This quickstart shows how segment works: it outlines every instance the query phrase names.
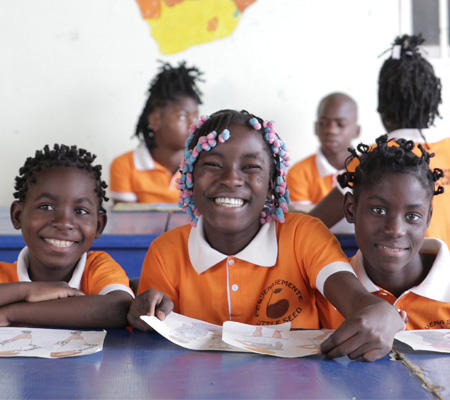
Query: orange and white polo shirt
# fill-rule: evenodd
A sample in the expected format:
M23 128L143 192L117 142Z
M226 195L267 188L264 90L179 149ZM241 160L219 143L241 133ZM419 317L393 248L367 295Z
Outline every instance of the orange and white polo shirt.
M166 232L152 242L143 264L138 293L153 288L164 292L174 303L174 311L190 317L221 325L224 321L231 320L254 325L270 325L291 322L293 328L319 328L319 320L315 301L316 291L323 292L324 283L329 276L337 272L346 271L353 272L337 240L320 220L304 214L286 213L286 223L272 222L262 225L257 235L247 247L237 254L228 256L217 251L208 244L204 236L202 216L196 228L186 225Z
M325 156L320 149L317 153L295 164L289 169L286 180L292 208L308 206L318 204L336 185L338 186L336 178L344 170L338 170L330 164ZM334 233L354 233L354 225L349 223L344 218L329 229Z
M160 164L153 160L152 156L145 143L143 143L135 150L124 154L116 158L112 163L110 169L110 192L111 198L117 202L163 203L178 203L179 191L176 187L176 180L179 176L179 173L174 174L170 171Z
M89 252L83 254L75 267L70 281L68 282L69 286L81 290L84 294L99 295L107 294L113 291L120 290L127 292L134 298L133 292L129 286L129 280L125 272L119 264L108 254L104 252ZM0 283L17 282L31 282L28 272L29 264L29 249L26 247L20 251L17 262L13 263L0 262Z
M449 249L442 240L431 238L425 238L419 253L436 254L436 258L426 278L418 285L407 290L397 298L386 290L374 284L365 271L362 254L359 250L350 262L360 281L367 290L376 296L385 300L396 307L407 312L408 318L405 329L450 329L450 280L448 276L448 270L450 263L450 256ZM322 297L318 305L321 310L321 320L324 328L337 328L343 322L344 318L333 306Z

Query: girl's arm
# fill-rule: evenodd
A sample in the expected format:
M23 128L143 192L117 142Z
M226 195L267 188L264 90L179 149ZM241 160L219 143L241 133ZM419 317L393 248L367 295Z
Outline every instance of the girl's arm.
M25 302L10 304L0 308L0 324L4 326L12 324L18 324L49 327L90 329L103 328L121 328L127 326L127 314L133 298L125 291L117 290L104 295L87 295L36 302Z
M332 227L344 217L343 206L344 196L336 186L331 192L316 205L313 209L309 211L309 215L319 218L328 228Z
M341 313L346 319L336 331L321 345L321 352L330 358L348 355L352 360L361 357L367 361L374 361L388 354L392 347L395 334L405 328L405 323L397 309L389 303L367 292L355 276L348 272L339 272L330 276L325 282L324 293L327 298Z
M9 283L0 283L0 307L8 304L20 302L34 302L77 296L81 296L84 294L79 290L71 287L65 282L13 282Z

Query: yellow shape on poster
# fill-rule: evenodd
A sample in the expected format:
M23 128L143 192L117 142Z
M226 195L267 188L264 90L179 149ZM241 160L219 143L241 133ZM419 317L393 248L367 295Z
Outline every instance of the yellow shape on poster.
M152 35L159 45L161 54L173 54L189 48L190 46L223 38L231 34L236 27L240 19L241 13L236 6L236 2L232 0L184 0L172 6L168 6L164 0L160 4L160 13L159 18L145 18L152 30Z

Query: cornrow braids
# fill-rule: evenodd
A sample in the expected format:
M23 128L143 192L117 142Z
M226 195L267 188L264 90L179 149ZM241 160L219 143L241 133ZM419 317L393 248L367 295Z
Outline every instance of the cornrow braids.
M202 93L197 86L197 81L203 81L200 77L204 74L196 67L187 67L185 62L181 62L178 67L173 67L168 63L163 63L158 74L154 78L151 82L149 90L149 96L137 124L135 134L139 139L144 141L149 149L155 146L154 132L148 121L148 115L157 108L164 108L170 102L176 101L180 97L189 97L195 100L198 104L202 104L201 99Z
M390 173L406 173L413 174L421 182L423 186L429 193L431 197L443 193L444 189L439 184L436 188L436 182L444 176L443 171L438 168L431 170L429 166L431 157L434 157L434 153L428 153L421 144L417 146L422 154L419 156L414 153L415 144L412 140L400 139L388 139L388 135L383 135L376 139L376 146L372 148L362 143L358 145L356 150L352 148L348 149L351 154L346 161L346 171L337 177L339 183L343 188L347 187L352 188L356 201L361 190L376 181L383 179L383 175ZM349 171L348 166L355 158L359 160L359 165L356 167L354 172Z
M430 127L434 122L435 118L440 116L438 107L441 102L441 81L435 74L432 65L421 55L419 46L424 42L424 38L420 34L415 36L404 35L395 39L392 46L392 55L384 63L379 73L378 111L384 120L398 128L410 128L421 129Z
M272 161L270 173L272 185L272 197L268 198L261 213L260 220L262 224L276 219L284 223L284 212L288 212L289 194L285 180L289 159L285 144L276 132L273 121L264 121L260 118L243 110L239 112L234 110L221 110L209 116L202 116L196 124L190 126L190 136L186 142L186 147L180 167L181 177L177 181L180 192L179 205L188 215L193 226L196 226L200 213L194 204L193 193L193 171L200 152L209 151L219 143L223 143L229 139L231 134L228 128L232 125L240 125L253 129L261 134L266 144L267 152Z
M107 185L101 178L101 165L93 165L96 155L92 154L84 149L62 144L54 144L53 149L50 149L49 145L45 145L43 150L37 150L34 157L28 157L23 165L19 170L19 175L15 179L15 191L13 195L19 202L24 202L30 186L36 182L36 174L43 170L56 167L69 168L77 168L87 172L95 179L95 190L99 199L99 208L101 212L107 212L103 207L103 201L107 202L109 200L106 196L106 191Z

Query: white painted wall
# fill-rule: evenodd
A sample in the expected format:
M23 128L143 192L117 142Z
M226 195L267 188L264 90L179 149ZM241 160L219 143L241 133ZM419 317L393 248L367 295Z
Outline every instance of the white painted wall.
M25 159L46 144L61 143L79 145L98 155L98 162L104 165L105 181L109 180L109 165L113 158L137 145L136 139L130 139L145 101L149 82L157 71L159 59L175 63L182 60L200 67L205 73L206 82L200 85L205 95L201 113L210 113L222 108L244 108L266 119L275 119L280 133L290 147L292 160L296 161L315 151L318 144L312 129L318 101L330 91L343 91L353 96L359 104L363 141L370 142L383 131L376 110L377 75L385 56L377 58L401 32L398 1L388 0L259 0L245 11L235 32L225 39L196 46L177 54L166 56L160 54L156 43L151 36L149 25L144 21L134 0L0 0L0 205L8 205L12 200L14 178ZM450 85L448 62L432 61L446 88ZM444 105L449 97L450 89L444 95ZM441 112L448 115L442 106Z

